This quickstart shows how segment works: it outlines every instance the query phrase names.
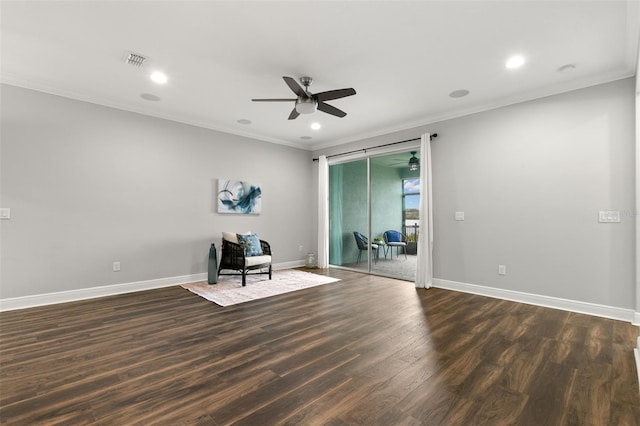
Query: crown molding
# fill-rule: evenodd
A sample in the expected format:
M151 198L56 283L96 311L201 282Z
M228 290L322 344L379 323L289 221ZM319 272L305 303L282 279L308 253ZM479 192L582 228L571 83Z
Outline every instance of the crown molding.
M99 98L84 94L55 87L51 85L33 81L13 75L4 72L0 77L0 83L71 99L79 101L139 114L207 129L266 142L310 151L311 147L289 141L230 128L211 123L175 115L158 113L135 105L127 104L107 99Z
M441 114L432 114L421 119L379 129L356 136L339 139L326 143L312 144L312 151L317 151L377 137L383 136L398 132L410 130L416 130L417 137L428 130L419 128L429 126L445 121L479 113L502 108L526 102L571 92L632 77L635 76L634 72L621 73L613 73L595 78L591 78L572 81L569 87L565 86L561 87L555 86L529 92L497 101L459 110L446 112ZM437 133L437 129L433 129L432 133Z

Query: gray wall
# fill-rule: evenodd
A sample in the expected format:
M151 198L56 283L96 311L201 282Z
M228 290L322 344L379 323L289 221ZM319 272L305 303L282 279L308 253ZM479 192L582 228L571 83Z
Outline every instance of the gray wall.
M0 299L186 275L206 272L206 259L210 243L220 244L221 231L253 231L272 244L275 263L300 261L308 250L315 250L315 224L309 218L314 216L313 205L311 154L307 151L273 144L10 86L1 85L1 206L11 208L12 219L1 221L1 277ZM217 215L214 199L218 178L233 178L260 184L263 190L263 210L261 215ZM112 272L113 261L121 261L121 272Z
M637 57L635 84L636 93L635 96L635 118L636 131L635 160L635 171L636 175L635 186L636 206L635 204L636 231L635 235L636 239L635 251L636 255L635 259L636 287L636 313L635 324L640 324L640 45ZM640 352L640 342L638 342L638 349Z
M635 130L634 79L627 79L514 105L314 152L314 157L417 137L424 132L437 132L440 136L432 142L434 222L434 273L436 278L635 310L634 248L634 159ZM598 210L621 210L623 222L615 224L599 224ZM497 276L497 264L507 265L507 276ZM454 211L464 211L466 220L461 222L454 220Z

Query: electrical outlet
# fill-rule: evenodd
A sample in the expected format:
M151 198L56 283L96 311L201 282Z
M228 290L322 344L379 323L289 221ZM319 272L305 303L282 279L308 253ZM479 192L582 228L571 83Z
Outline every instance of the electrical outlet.
M299 252L302 252L303 250L303 245L299 245Z
M7 220L11 218L10 209L11 208L0 208L0 219L4 219Z
M506 265L498 265L498 274L501 275L506 275Z
M115 272L119 272L121 268L120 262L118 261L114 262L113 263L113 271Z
M620 211L600 211L599 214L599 222L602 223L619 223L621 222Z

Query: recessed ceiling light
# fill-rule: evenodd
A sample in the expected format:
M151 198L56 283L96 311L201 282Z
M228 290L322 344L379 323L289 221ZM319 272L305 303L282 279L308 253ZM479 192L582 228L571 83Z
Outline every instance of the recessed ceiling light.
M248 125L252 123L250 120L246 119L240 119L236 121L240 124L247 125Z
M300 139L305 140L310 140L313 138L310 136L301 136Z
M515 69L519 68L524 65L525 61L524 57L519 55L515 55L515 56L510 57L505 64L506 68L511 69Z
M450 97L455 98L460 98L466 96L470 93L469 90L463 89L459 89L461 90L456 90L451 92L449 95Z
M149 93L143 93L139 96L142 98L148 101L160 101L160 97L157 96Z
M154 71L150 76L151 80L154 82L158 84L163 84L167 83L168 80L167 75L159 71Z
M314 130L318 130L322 127L320 123L316 122L312 123L310 127Z

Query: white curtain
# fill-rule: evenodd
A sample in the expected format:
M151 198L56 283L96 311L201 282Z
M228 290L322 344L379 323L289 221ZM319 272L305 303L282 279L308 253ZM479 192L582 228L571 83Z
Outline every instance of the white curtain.
M419 235L417 247L417 265L415 286L419 288L431 288L433 279L433 223L432 200L432 181L431 158L431 149L430 134L426 133L421 136L420 155L420 183L421 187L420 198L420 202Z
M318 252L317 263L319 268L328 268L329 250L328 244L329 228L328 192L328 186L329 182L328 175L329 168L327 159L325 155L321 155L319 158L318 191L319 196L318 203Z

